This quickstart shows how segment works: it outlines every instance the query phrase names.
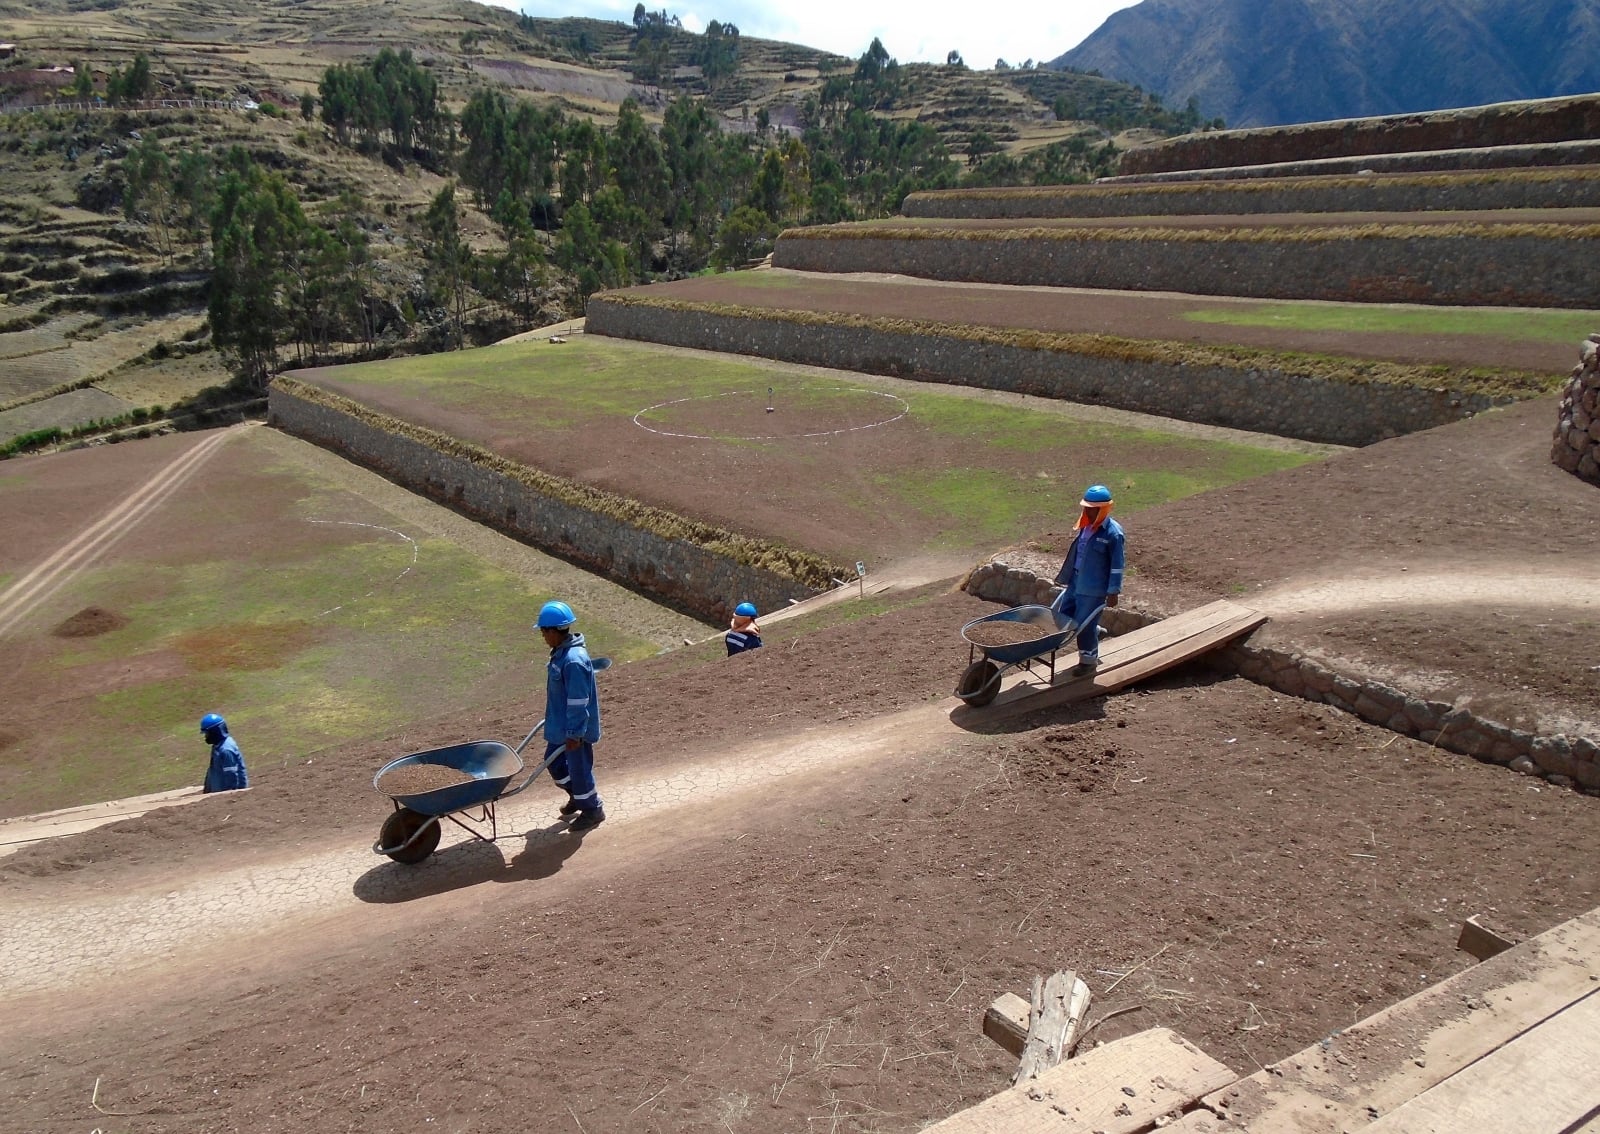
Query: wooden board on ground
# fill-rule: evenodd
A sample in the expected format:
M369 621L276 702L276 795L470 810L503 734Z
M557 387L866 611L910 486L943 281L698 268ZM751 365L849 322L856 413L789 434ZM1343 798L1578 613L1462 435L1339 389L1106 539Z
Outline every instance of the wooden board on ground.
M1248 1129L1253 1134L1336 1134L1373 1128L1374 1120L1394 1112L1526 1034L1531 1047L1518 1047L1514 1059L1545 1047L1539 1035L1547 1021L1554 1023L1572 1006L1600 991L1600 909L1596 909L1494 956L1205 1099L1205 1106L1228 1117L1230 1130ZM1592 1070L1599 1055L1591 1038L1587 1047L1588 1075L1567 1077L1568 1098L1580 1118L1600 1105L1600 1082ZM1521 1126L1517 1130L1557 1132L1572 1128ZM1444 1127L1477 1131L1478 1126ZM1556 1031L1551 1040L1565 1043Z
M1053 1067L1029 1082L1012 1088L926 1128L938 1134L1031 1134L1036 1131L1054 1134L1134 1134L1151 1126L1158 1118L1187 1108L1199 1097L1235 1080L1235 1074L1169 1029L1156 1028L1121 1039Z
M157 808L191 803L203 797L200 786L190 786L163 792L73 807L51 812L0 820L0 858L24 847L46 839L81 833L105 824L137 817Z
M1090 677L1072 678L1069 672L1076 659L1069 642L1061 654L1054 682L1049 681L1048 669L1039 674L1027 671L1009 674L993 703L981 708L962 706L954 711L958 719L969 716L974 723L1041 710L1102 696L1176 666L1243 635L1267 621L1267 615L1224 599L1104 641L1099 668Z
M1373 1134L1430 1134L1442 1130L1470 1131L1474 1134L1562 1134L1589 1117L1600 1102L1600 1080L1595 1070L1600 1064L1600 994L1598 990L1379 1119L1367 1128Z

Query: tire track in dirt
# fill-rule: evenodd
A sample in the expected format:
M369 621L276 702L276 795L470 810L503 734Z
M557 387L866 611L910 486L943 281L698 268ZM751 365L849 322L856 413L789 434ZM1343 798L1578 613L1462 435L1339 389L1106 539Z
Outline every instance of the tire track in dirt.
M0 979L0 997L133 977L156 966L183 965L186 954L257 934L283 934L293 922L344 916L352 933L379 932L390 920L363 911L368 904L404 903L408 922L454 910L489 873L504 870L464 833L447 824L450 841L422 865L407 867L378 859L366 845L332 847L292 860L220 871L201 877L156 879L145 892L75 895L58 890L47 900L0 900L0 954L8 959ZM950 702L938 702L848 726L792 734L758 746L601 784L609 819L585 844L585 859L607 868L623 865L631 853L626 847L607 847L606 834L692 807L738 803L739 797L867 761L900 761L968 736L949 720ZM500 827L525 839L531 852L567 836L552 822L555 798L511 799L499 808ZM201 805L225 805L225 796Z
M1502 572L1407 572L1367 578L1343 577L1311 581L1297 580L1266 589L1240 600L1278 620L1291 621L1298 616L1319 616L1369 610L1385 606L1438 607L1477 605L1486 609L1507 607L1557 610L1600 609L1600 590L1596 590L1592 573L1584 574L1576 564L1573 574L1529 573L1525 564L1507 564Z
M239 430L250 428L257 423L248 423L211 435L172 461L87 528L0 594L0 636L8 633L69 582L83 572L161 504L202 467L211 456Z

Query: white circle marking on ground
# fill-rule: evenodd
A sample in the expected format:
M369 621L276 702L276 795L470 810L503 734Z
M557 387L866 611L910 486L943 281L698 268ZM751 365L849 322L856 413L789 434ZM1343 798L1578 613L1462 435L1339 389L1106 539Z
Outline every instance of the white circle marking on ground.
M760 441L793 438L810 438L830 436L880 427L901 419L909 413L909 404L896 394L857 387L826 387L827 392L842 392L859 393L887 399L899 404L900 410L892 416L870 423L838 429L794 434L777 433L748 436L734 436L687 433L679 433L653 427L642 420L649 413L669 406L695 401L734 396L751 396L756 392L747 390L669 400L646 407L634 415L633 422L642 429L659 435L681 439Z

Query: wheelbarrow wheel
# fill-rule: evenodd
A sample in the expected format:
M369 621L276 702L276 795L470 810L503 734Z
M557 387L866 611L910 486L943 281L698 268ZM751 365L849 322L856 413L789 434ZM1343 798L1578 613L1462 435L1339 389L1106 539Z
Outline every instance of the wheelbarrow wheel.
M441 838L440 824L431 817L407 808L400 808L393 812L384 823L380 833L380 846L403 848L387 855L394 861L408 865L420 863L432 854L437 847ZM416 840L407 845L403 846L417 834ZM416 833L425 827L421 834Z
M999 667L987 658L981 658L972 662L962 675L956 691L957 695L968 704L978 707L986 706L993 701L1000 690Z

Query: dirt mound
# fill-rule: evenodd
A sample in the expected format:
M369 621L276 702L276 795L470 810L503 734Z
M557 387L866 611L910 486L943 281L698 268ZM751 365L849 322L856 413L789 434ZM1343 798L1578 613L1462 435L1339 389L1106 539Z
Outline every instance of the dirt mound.
M125 616L98 606L91 605L82 609L53 628L51 632L54 636L65 638L82 638L99 636L125 627L131 621Z
M1106 745L1104 736L1090 737L1070 726L1047 729L1017 744L1015 754L1016 763L1024 778L1030 783L1065 792L1089 793L1098 789L1115 787L1126 780L1138 778L1131 757L1115 745ZM1125 722L1118 722L1118 727L1125 727Z

